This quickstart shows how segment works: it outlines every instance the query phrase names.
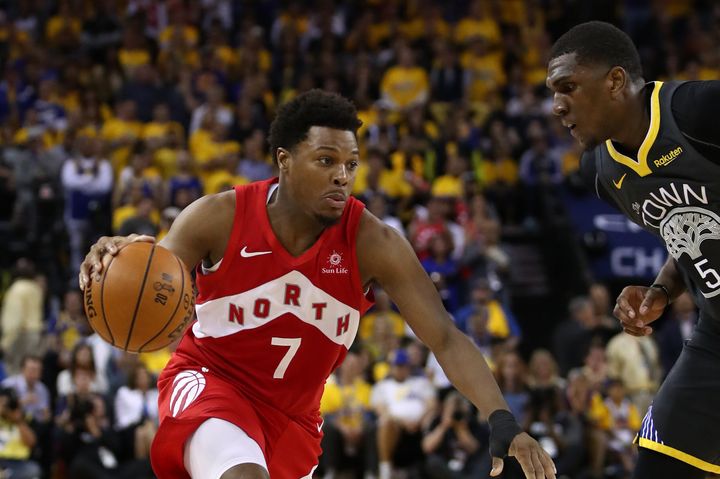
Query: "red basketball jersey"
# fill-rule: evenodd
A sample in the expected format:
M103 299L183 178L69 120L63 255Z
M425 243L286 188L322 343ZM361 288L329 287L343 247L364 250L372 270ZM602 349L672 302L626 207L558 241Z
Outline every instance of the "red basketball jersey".
M298 257L294 257L281 245L271 228L266 205L270 189L278 180L274 179L236 187L236 211L230 240L218 269L212 272L197 271L197 320L186 333L170 364L187 361L200 365L239 388L248 398L273 407L292 417L317 412L325 381L344 358L356 335L360 317L372 303L363 294L356 253L356 237L364 205L350 197L339 222L325 229L314 245Z

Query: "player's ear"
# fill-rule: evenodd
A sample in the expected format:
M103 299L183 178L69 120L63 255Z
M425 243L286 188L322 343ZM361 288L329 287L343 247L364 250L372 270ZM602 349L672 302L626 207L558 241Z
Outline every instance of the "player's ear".
M608 83L610 93L613 98L618 98L629 82L628 74L623 68L619 66L614 66L607 74L606 79L607 85Z
M276 152L276 156L279 169L283 171L287 171L288 170L291 153L287 150L281 147L279 147Z

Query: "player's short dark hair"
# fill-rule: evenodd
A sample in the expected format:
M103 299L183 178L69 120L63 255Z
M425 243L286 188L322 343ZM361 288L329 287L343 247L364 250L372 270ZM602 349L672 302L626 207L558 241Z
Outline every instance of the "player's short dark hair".
M362 123L358 118L355 106L347 99L337 94L328 92L318 89L313 89L299 95L280 107L270 127L269 138L270 146L274 160L277 161L277 149L281 147L289 150L307 138L308 130L314 126L326 127L341 130L351 131L355 134Z
M638 79L643 77L640 56L630 37L623 31L611 24L599 21L589 21L575 26L562 35L554 44L550 53L550 60L571 52L576 54L578 63L586 65L591 64L600 64L609 67L620 66L629 74L632 79Z

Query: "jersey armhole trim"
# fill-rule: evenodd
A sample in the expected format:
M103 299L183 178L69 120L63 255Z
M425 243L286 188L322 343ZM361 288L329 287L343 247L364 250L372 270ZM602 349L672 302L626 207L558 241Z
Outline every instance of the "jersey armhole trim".
M597 195L598 199L602 199L600 193L599 189L600 185L599 184L599 175L596 171L595 178L595 187L596 197Z
M221 258L214 264L208 268L204 266L201 262L198 268L199 272L203 278L212 281L216 281L222 278L232 262L230 258L237 254L238 244L237 239L240 229L239 225L245 215L245 201L241 201L247 198L247 195L240 194L239 189L243 187L239 185L234 187L235 201L235 209L230 234L228 238L228 242Z
M372 289L370 284L366 289L362 283L362 279L360 271L358 253L357 241L365 210L364 204L358 200L351 201L352 210L348 220L352 222L348 232L352 236L348 239L349 244L352 245L352 262L351 275L354 289L358 292L360 298L358 311L363 315L364 305L373 302L368 299L367 295Z

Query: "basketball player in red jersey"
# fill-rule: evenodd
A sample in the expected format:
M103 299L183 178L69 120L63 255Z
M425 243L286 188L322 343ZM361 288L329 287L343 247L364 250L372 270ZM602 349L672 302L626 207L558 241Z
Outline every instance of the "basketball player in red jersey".
M353 105L340 96L315 90L302 94L281 107L271 127L269 141L280 171L279 177L199 199L181 213L160 243L189 265L197 266L197 321L189 328L159 380L160 425L152 449L152 465L159 478L258 479L295 479L312 477L320 450L322 420L318 411L325 380L343 360L355 337L360 317L371 304L363 292L375 281L386 290L412 328L433 351L454 385L490 419L494 477L502 472L504 455L516 456L527 478L555 478L554 464L540 446L521 429L510 412L479 350L453 325L435 289L406 239L364 209L361 203L350 196L360 158L355 131L361 125ZM81 267L80 286L84 288L92 274L99 275L104 265L125 243L154 240L150 237L133 235L126 237L101 238L91 249Z

